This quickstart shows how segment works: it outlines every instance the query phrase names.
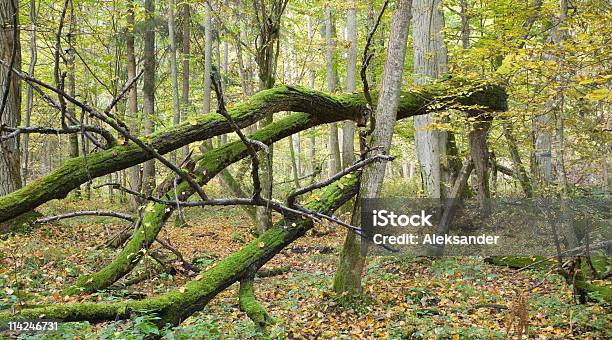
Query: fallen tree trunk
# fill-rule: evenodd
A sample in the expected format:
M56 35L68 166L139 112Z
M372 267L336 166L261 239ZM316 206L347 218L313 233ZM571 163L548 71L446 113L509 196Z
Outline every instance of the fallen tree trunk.
M144 207L141 225L135 230L134 235L114 260L99 271L90 275L81 276L73 286L65 292L70 295L86 292L94 292L108 287L127 274L136 266L173 212L176 206L157 203L149 203ZM242 159L248 155L247 146L240 141L235 141L213 149L209 150L198 156L194 156L198 167L193 171L195 181L202 186L209 182L213 177L223 170L229 165ZM296 128L306 129L313 123L308 114L298 113L274 122L249 135L250 139L259 141L268 145L292 134ZM178 182L175 191L174 187L168 187L163 199L169 201L175 200L175 192L178 193L179 200L184 201L194 193L193 189L187 182Z
M144 208L141 226L135 232L134 236L114 260L96 273L80 277L72 288L65 292L71 295L83 292L94 292L108 287L131 271L144 255L169 217L177 206L150 203ZM198 167L193 172L194 179L200 185L204 185L229 165L242 159L248 155L247 147L239 140L207 151L199 156L194 156ZM293 134L319 124L321 122L317 117L307 113L298 112L274 122L251 134L249 138L269 145ZM421 101L427 96L412 93L404 95L398 114L401 119L415 115L408 109L412 108L418 114L426 112L427 100ZM175 200L175 191L179 194L179 200L183 201L194 193L193 189L187 182L178 182L176 190L172 187L168 189L163 199L169 201ZM491 109L499 108L492 105ZM446 98L456 98L451 95ZM484 99L481 104L487 104Z
M262 266L289 244L306 233L313 225L312 220L299 217L288 217L281 220L255 240L238 251L220 261L207 271L201 274L176 291L169 292L158 297L143 300L106 303L77 303L26 308L14 313L0 313L0 322L12 319L35 319L42 318L69 321L109 321L129 318L132 314L141 312L154 313L161 318L157 322L159 326L169 325L177 325L195 312L200 310L219 293L237 281L251 277ZM317 191L315 198L310 199L304 206L308 209L321 213L330 214L355 195L357 188L357 175L347 176Z
M7 221L33 209L52 199L64 198L70 191L89 180L136 165L153 158L153 156L133 143L127 142L104 151L87 155L87 167L83 167L84 161L83 156L67 160L62 166L48 175L31 182L24 187L10 194L0 197L0 223ZM302 112L310 122L310 126L346 120L353 120L364 124L365 100L362 94L352 94L335 96L298 86L280 86L272 89L261 91L246 101L235 105L228 110L234 121L242 128L252 124L268 114L283 111ZM469 83L460 79L451 79L444 82L434 83L423 87L416 91L402 93L397 118L402 118L419 115L457 105L470 108L479 107L478 111L495 111L506 110L506 92L499 86ZM196 141L206 140L214 136L221 135L232 131L230 124L219 114L207 114L176 126L145 137L144 141L159 153L164 154ZM0 225L0 232L5 232L7 228ZM293 133L302 130L297 127Z

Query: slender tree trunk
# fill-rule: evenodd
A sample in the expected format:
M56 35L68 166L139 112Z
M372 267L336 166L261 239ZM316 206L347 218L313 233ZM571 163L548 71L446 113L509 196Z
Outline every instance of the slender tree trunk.
M211 102L211 88L212 80L211 82L212 64L212 42L213 38L212 29L212 19L211 8L207 3L204 7L205 7L205 20L204 24L205 34L204 59L204 91L203 114L206 114L210 112Z
M490 194L488 169L489 163L489 154L486 139L491 123L488 121L481 121L474 124L468 136L472 161L476 175L477 197L480 207L481 213L487 217L491 210L490 203Z
M440 6L440 0L413 0L412 15L414 58L414 82L420 85L425 84L447 72L447 57L443 37L444 18ZM442 198L442 182L445 176L441 167L441 160L446 154L446 144L447 138L446 133L429 127L435 120L435 114L429 114L425 116L415 117L414 121L417 156L420 164L424 190L428 197L435 198Z
M407 149L407 147L402 147L402 176L405 182L408 182L411 177L410 178L409 163L409 159Z
M182 73L182 107L181 120L186 120L189 115L191 106L190 99L190 22L190 5L186 2L182 4L183 28L182 47L183 66ZM183 147L182 156L184 159L189 153L189 146L187 145Z
M410 19L411 0L399 0L393 18L388 49L383 75L380 98L376 108L376 125L370 141L371 147L378 147L375 152L385 154L389 152L394 128L397 117L397 108L399 104L402 79ZM334 278L334 289L336 293L361 293L361 277L365 264L365 257L367 253L367 243L363 242L355 233L348 231L340 258L339 266ZM360 198L373 198L378 197L383 181L385 169L385 162L374 162L364 168L361 179L359 194ZM352 217L353 225L361 225L361 215L360 206L357 205Z
M346 92L351 93L356 91L356 74L357 52L357 8L349 8L347 15L347 38L349 45L347 56L347 85ZM346 121L343 126L342 159L343 167L348 167L355 161L354 148L355 123L351 121Z
M222 65L223 69L223 72L226 76L229 75L229 47L228 42L229 41L225 40L223 42L223 61Z
M325 29L326 51L326 62L327 84L328 91L332 93L336 91L338 84L338 75L335 60L336 36L336 32L333 15L329 6L325 7ZM331 177L340 170L342 166L339 145L338 128L336 123L329 124L329 138L328 142L329 158L329 163L328 172Z
M551 126L550 116L546 113L533 116L532 128L533 154L532 153L531 171L535 178L535 182L539 185L546 185L552 181L552 154L551 145L552 137L550 132Z
M533 193L531 181L522 163L520 156L517 142L512 132L512 126L507 122L503 122L503 132L508 146L508 150L513 164L513 171L518 179L521 186L526 197L532 197Z
M155 4L154 0L145 0L144 46L144 56L143 65L144 69L143 78L143 103L144 125L144 136L154 133L155 95L155 75L156 71L155 50ZM151 160L144 163L143 172L143 192L148 195L152 193L155 187L155 161Z
M255 6L257 13L257 23L259 31L256 40L256 51L255 56L258 69L259 85L260 90L270 89L274 86L276 79L276 73L279 50L281 23L283 13L286 7L287 1L283 0L273 0L274 4L269 9L271 12L266 11L266 6ZM274 148L270 145L267 155L260 151L259 156L263 161L260 165L261 175L262 197L268 198L272 198L273 168L271 162L273 158ZM257 209L257 229L261 233L272 225L272 218L270 210L261 207ZM260 128L265 127L273 122L273 115L268 113L260 122Z
M15 21L19 26L19 5L17 0L0 0L0 21L1 25L0 38L0 59L10 62L14 58L13 67L21 71L21 55L19 35L19 27L15 28ZM21 80L17 77L5 66L0 66L0 125L15 127L19 126L21 122ZM0 196L7 194L21 188L22 184L20 169L20 150L19 135L17 137L0 143ZM4 94L8 94L5 101Z
M30 8L29 7L30 24L30 59L28 71L28 74L34 77L35 73L35 67L37 60L37 48L36 43L37 39L37 23L36 0L29 0ZM29 166L30 157L29 146L29 134L25 134L23 137L23 146L22 153L23 157L22 176L22 182L25 186L28 180L30 167ZM28 84L26 88L26 109L25 113L24 126L29 127L30 125L31 116L33 105L33 88Z
M128 3L127 18L126 46L127 62L127 67L128 81L132 81L136 76L135 42L134 33L135 20L134 15L134 0L130 0ZM128 95L128 106L129 118L128 120L132 133L138 135L140 130L140 118L137 100L137 86L135 85L130 88ZM139 191L142 186L142 175L140 165L137 165L130 168L130 188L135 191ZM137 209L140 205L140 199L131 194L130 203L132 209Z
M564 107L565 103L564 90L566 83L558 73L555 77L561 88L557 92L554 114L555 122L555 132L553 141L555 152L555 167L558 187L564 196L567 195L568 186L567 179L567 175L565 170L564 145ZM553 40L559 52L555 57L559 70L565 62L565 53L563 49L563 45L568 35L567 28L565 27L567 20L568 4L568 0L559 0L559 23L554 30Z
M310 173L313 174L312 181L317 177L313 175L317 171L316 156L316 131L314 127L309 130L309 149L310 169ZM314 69L309 69L309 85L311 89L315 88L316 73ZM308 35L310 42L314 37L314 31L312 25L312 18L309 14L308 19Z
M174 0L168 0L168 31L170 43L170 70L172 82L172 93L173 115L173 124L178 125L181 120L181 114L178 79L177 52L176 36L175 27L176 27L174 15L175 5ZM172 152L172 162L176 164L177 162L177 151Z
M76 38L75 34L76 28L76 12L71 14L68 38L68 50L66 54L67 84L67 91L72 97L76 97L75 65L75 54ZM69 154L70 158L74 158L79 156L79 142L77 134L69 134L69 147L70 145ZM75 112L75 104L68 104L67 111L71 116L76 117ZM80 197L80 186L73 191L76 197Z
M239 75L241 80L242 90L246 96L252 96L253 92L250 82L249 70L246 68L243 56L242 50L242 46L239 39L236 39L235 44ZM242 40L245 34L242 30L239 35Z
M460 0L460 4L461 32L461 37L462 47L466 50L469 46L471 29L470 28L470 16L468 12L469 8L467 0Z

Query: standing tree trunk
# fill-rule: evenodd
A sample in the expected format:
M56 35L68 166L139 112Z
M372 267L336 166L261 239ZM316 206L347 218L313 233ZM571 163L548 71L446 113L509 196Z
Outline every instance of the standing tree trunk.
M145 0L144 46L144 56L143 65L144 69L143 78L143 103L144 125L144 136L149 135L154 132L154 116L155 109L154 105L155 97L155 74L156 70L155 51L155 4L154 0ZM144 163L143 172L143 192L148 195L152 193L155 187L155 160L150 160Z
M28 71L28 74L34 77L35 67L37 60L36 32L37 28L37 23L36 0L30 0L29 16L30 18L30 59ZM23 137L23 143L22 154L23 158L22 163L22 182L25 186L29 175L29 134L25 134ZM26 108L24 126L29 127L30 125L31 116L33 105L33 90L32 86L28 84L26 88Z
M243 30L241 30L239 35L240 39L236 38L235 44L239 75L240 76L242 88L244 95L249 96L253 95L253 90L251 84L251 80L250 71L246 68L243 56L242 49L241 40L245 36Z
M259 86L259 90L271 89L274 85L276 80L276 73L279 51L281 23L282 17L287 5L288 0L274 0L264 4L264 0L252 0L253 4L258 32L255 42L255 58L258 68ZM270 146L267 155L260 151L259 156L263 161L260 164L261 176L262 197L271 199L272 195L273 172L272 163L267 161L273 159L273 146ZM258 207L257 212L257 230L261 233L272 225L272 220L271 211L263 207ZM260 128L273 123L273 115L268 113L260 122Z
M309 149L310 169L310 173L314 182L316 176L314 175L317 170L316 157L316 131L314 127L309 130ZM314 38L314 31L312 25L312 18L309 14L307 26L309 40L311 43ZM310 68L309 71L309 87L314 90L315 87L316 73L314 69Z
M182 108L181 119L186 120L190 112L190 78L190 9L189 5L186 1L182 6L183 25L182 49L183 64L182 75ZM182 157L185 158L189 153L189 146L187 145L183 148Z
M126 43L127 57L127 67L128 81L132 81L136 76L136 67L135 48L134 27L135 23L134 12L134 0L130 0L128 3L127 16ZM140 123L137 99L137 87L136 84L130 88L128 95L128 111L130 116L128 120L132 133L138 135L140 130ZM142 185L142 175L140 165L137 165L130 168L130 188L135 191L139 191ZM131 195L130 201L130 205L133 210L137 209L140 205L140 200L136 195Z
M481 117L482 120L476 122L472 126L468 136L470 148L470 154L474 171L476 175L476 183L477 199L479 203L481 212L484 216L488 216L491 210L490 199L491 195L489 185L489 154L487 142L487 137L491 124L488 118ZM462 46L464 50L469 48L469 38L471 30L469 22L470 17L468 12L469 8L466 0L461 0L460 5L461 10L460 15L462 24L461 28ZM452 196L449 197L454 200L461 200L461 197L457 196L455 192L451 191ZM462 178L457 178L458 183L463 183ZM459 195L463 192L464 188L459 185L461 191ZM454 185L453 189L458 186Z
M444 44L442 31L444 24L444 19L440 7L440 0L414 0L412 8L412 16L414 56L414 84L423 85L447 72L447 59L446 48ZM430 125L434 123L435 117L434 113L414 118L415 140L417 155L421 168L422 179L425 193L431 198L442 198L442 181L444 177L441 160L446 153L446 147L447 135L442 131L431 129Z
M356 91L356 74L357 52L357 24L356 20L357 8L349 8L347 15L347 38L349 45L347 57L347 69L346 82L347 80L346 90L348 93L352 93ZM354 150L354 143L355 125L353 121L348 121L343 124L342 159L343 167L348 167L355 161Z
M67 84L67 93L76 98L75 66L75 56L76 36L75 38L76 15L74 12L74 8L71 9L69 32L67 37L68 45L68 50L66 54ZM69 155L71 159L79 156L79 142L77 134L69 134ZM67 111L71 116L76 117L75 112L75 104L68 104ZM75 197L80 197L80 186L74 190Z
M490 194L488 168L489 164L489 154L486 139L491 123L490 120L486 120L482 120L473 124L472 129L469 133L468 137L469 141L471 157L477 181L476 185L477 189L477 199L479 203L481 212L484 216L488 216L491 210L490 203ZM460 197L451 197L454 199L458 199Z
M532 197L533 193L531 181L522 163L519 152L517 141L512 132L512 128L511 124L507 122L503 122L503 131L505 139L508 144L508 148L509 152L513 165L513 171L518 179L521 186L526 197Z
M211 82L212 64L212 42L213 38L212 29L212 16L211 12L212 10L208 4L205 4L205 20L204 24L205 34L204 59L204 85L203 112L201 113L206 114L210 112L211 102L211 88L212 80Z
M0 40L0 58L11 63L15 69L21 70L21 56L19 34L18 0L0 0L0 21L1 25ZM15 128L21 124L21 80L17 77L6 66L0 66L0 124ZM20 170L20 150L19 137L17 137L0 143L0 197L21 188L22 184Z
M388 154L397 117L397 108L399 104L402 79L410 19L411 0L400 0L394 13L382 82L380 98L376 106L376 124L369 144L378 154ZM363 242L355 233L348 231L340 258L339 266L334 278L334 289L336 293L361 293L361 277L365 263L365 257L367 253L367 243ZM364 168L361 179L359 195L361 199L378 197L385 173L385 162L374 162ZM352 217L352 225L361 225L361 210L358 204Z
M173 124L176 125L180 124L181 116L180 101L178 85L178 77L177 52L175 26L174 9L175 5L174 0L168 0L168 31L170 43L170 70L172 82L172 93L173 115ZM177 162L177 151L172 152L172 162L176 164Z
M552 156L551 143L552 139L550 131L551 129L551 124L550 117L547 113L534 115L532 123L532 147L531 170L535 180L536 186L545 185L549 184L552 180Z
M327 88L330 93L332 93L336 91L338 84L338 74L335 61L336 37L336 32L333 15L329 6L325 7L325 29L326 51L326 62ZM330 177L339 172L342 166L341 161L337 123L331 123L329 126L329 138L328 142L329 158L329 164L328 171Z

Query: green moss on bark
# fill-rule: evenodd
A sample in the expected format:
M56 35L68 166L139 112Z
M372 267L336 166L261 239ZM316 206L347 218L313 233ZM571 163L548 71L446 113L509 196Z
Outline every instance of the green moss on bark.
M260 329L265 330L266 327L274 323L274 319L270 316L266 310L257 300L254 291L254 281L251 276L240 281L239 296L239 301L240 309L248 315L249 317Z
M25 212L29 211L50 200L65 197L71 191L87 181L90 177L95 178L139 164L152 158L132 142L87 156L87 169L83 166L84 162L82 157L70 159L65 164L48 175L31 182L21 189L0 198L0 222L6 221ZM363 121L362 115L365 104L362 94L352 94L333 96L314 90L298 86L279 86L256 94L246 101L232 106L227 110L239 126L244 127L252 124L267 114L284 111L303 112L294 118L298 120L309 119L309 126L345 120ZM426 113L459 103L463 105L477 105L489 110L506 110L506 96L502 87L454 79L440 83L433 83L412 92L402 92L398 112L398 119ZM162 154L175 150L185 145L230 132L231 128L222 116L217 114L206 114L143 138L150 145ZM296 125L293 133L301 131L303 122ZM378 97L374 93L374 101Z
M136 301L104 303L67 304L24 309L14 314L6 313L0 314L0 320L15 318L55 318L67 321L80 321L84 320L97 321L129 318L132 313L142 311L153 312L160 316L159 326L169 324L176 325L196 311L201 310L214 296L245 276L251 275L289 244L306 233L313 225L312 221L301 217L279 220L274 226L248 245L222 260L177 291L173 291L155 298ZM309 209L323 213L331 213L355 195L357 187L356 175L348 175L320 190L303 205Z

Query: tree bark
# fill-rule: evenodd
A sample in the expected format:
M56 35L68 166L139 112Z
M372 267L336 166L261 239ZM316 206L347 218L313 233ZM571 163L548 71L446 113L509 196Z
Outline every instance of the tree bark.
M489 176L488 170L489 164L489 154L486 139L491 123L490 118L480 118L482 119L473 124L472 129L469 133L468 137L469 141L471 158L473 163L477 181L477 198L482 216L489 216L491 209L490 199Z
M67 91L69 95L76 97L75 65L75 54L76 38L75 34L76 18L76 13L74 13L74 8L72 8L72 12L70 16L70 24L67 38L68 44L68 50L66 53L66 65L67 77L66 81L67 85ZM79 156L79 142L77 134L69 134L69 157L74 158ZM76 117L75 112L75 104L68 104L67 111L71 116ZM80 197L80 187L76 187L74 191L75 197Z
M513 134L511 125L507 122L503 122L503 133L508 145L508 149L513 165L513 171L519 181L520 184L526 197L532 197L533 193L531 181L521 161L518 146L516 139Z
M315 177L314 174L317 168L316 159L316 131L314 127L309 130L309 147L310 173L313 174L313 181ZM312 18L309 14L307 26L309 41L312 41L314 38L314 32L312 22ZM310 88L314 89L315 87L316 73L314 69L309 69L309 84Z
M178 85L177 47L176 40L174 10L175 4L174 0L168 0L168 31L170 43L170 70L172 82L172 93L173 115L173 124L178 125L181 120L181 113L179 92ZM172 162L177 164L177 151L174 151L172 155Z
M440 6L440 0L413 0L412 15L414 58L414 83L420 85L425 84L447 72L447 57L443 37L444 18ZM446 143L447 137L445 132L431 128L430 125L435 122L435 115L427 115L414 118L415 140L417 155L421 169L424 190L429 198L442 198L442 186L444 177L443 170L440 165L443 158L446 154Z
M327 86L328 92L333 93L337 90L338 82L338 74L335 60L336 38L336 32L334 20L330 7L328 5L325 9L325 30L326 52L326 66ZM328 147L329 155L328 171L330 177L341 170L342 166L339 145L338 128L336 122L329 125Z
M467 187L468 182L470 175L474 168L474 164L471 157L468 157L463 163L451 190L448 197L444 200L445 204L440 222L438 226L437 233L439 235L444 235L448 233L450 226L450 224L454 217L456 212L460 206L462 195ZM430 250L433 256L439 256L443 254L444 245L432 246L431 250Z
M395 10L392 23L389 42L381 87L381 93L375 114L376 122L370 141L370 146L375 149L377 154L388 154L397 117L397 110L400 100L400 94L410 19L411 4L412 0L400 0ZM365 259L367 252L367 243L362 241L361 237L348 230L341 256L338 269L334 277L334 289L336 293L361 293L361 278L365 263ZM378 197L381 189L385 171L385 162L375 162L364 167L360 183L359 199ZM357 203L352 218L353 225L361 225L361 207Z
M185 2L182 6L183 25L182 30L183 37L182 38L182 63L183 67L182 72L182 103L181 120L185 121L189 115L191 106L190 97L190 41L191 37L190 32L190 8L189 3ZM183 147L182 158L186 158L189 153L189 145Z
M155 98L155 75L156 71L155 48L155 0L145 0L144 44L144 52L143 65L144 69L143 78L143 104L144 126L144 135L149 136L154 132ZM143 169L142 192L148 195L152 193L155 187L155 161L151 159L144 163Z
M290 117L302 117L305 112L307 119L312 120L312 126L349 119L363 123L362 113L365 107L364 94L350 94L334 96L298 86L279 86L272 89L259 92L246 101L235 105L228 110L235 122L242 128L250 125L267 115L277 112L286 111L296 112ZM75 187L86 182L89 177L82 165L83 161L81 157L67 161L53 172L32 182L21 189L8 195L0 196L0 223L33 209L51 199L63 198ZM505 91L500 86L487 86L476 89L466 96L448 95L457 87L466 88L467 82L456 78L445 82L449 87L445 90L435 84L423 87L417 92L402 92L398 113L398 117L408 117L428 113L428 105L435 101L441 105L440 109L444 109L445 105L452 102L464 105L480 105L492 111L503 111L507 108ZM150 137L149 144L162 155L188 144L233 131L230 125L220 114L198 116L191 121L157 132ZM95 178L139 164L153 157L132 142L88 155L88 167L91 177ZM299 132L305 128L295 127L291 133ZM377 94L373 93L374 104L378 98Z
M135 22L134 13L135 7L134 0L129 0L128 4L127 15L126 42L127 66L128 81L132 81L137 77L136 70L135 43L134 30ZM140 117L138 107L137 87L136 84L131 87L128 93L128 111L129 117L128 121L130 129L132 133L138 135L140 130ZM141 166L137 165L130 168L130 188L135 191L139 191L142 186L142 179ZM140 205L140 199L134 196L130 197L130 204L132 209L137 209Z
M357 52L357 8L349 8L347 15L347 38L349 45L347 56L347 72L346 79L347 83L346 92L351 93L356 92L356 74ZM348 121L343 124L342 143L342 162L344 169L354 163L355 159L354 141L355 125L353 121Z
M37 47L36 43L37 39L37 21L36 0L29 0L30 8L29 7L30 26L30 61L28 71L31 76L35 76L35 67L37 60ZM25 134L23 138L22 160L23 164L22 169L22 182L24 186L26 184L29 176L30 165L29 163L30 159L29 144L29 134ZM31 116L33 105L33 87L27 84L26 91L26 107L24 123L25 128L30 126Z
M0 21L1 25L0 40L0 59L10 62L13 59L13 67L21 71L21 66L20 31L18 25L15 29L15 21L19 26L19 6L17 0L0 0ZM0 111L0 125L15 127L19 126L21 122L21 80L17 77L6 67L0 65L0 107L4 109ZM13 192L22 187L20 168L20 150L19 135L17 137L0 143L0 195L4 195ZM6 100L3 104L5 92L7 93Z
M253 1L254 9L256 13L258 30L258 34L255 40L256 44L256 48L255 59L258 67L259 85L259 90L271 89L274 85L276 81L276 73L279 50L281 25L282 16L289 0L273 0L273 2L267 10L265 5L258 5L258 1ZM270 147L267 155L263 151L259 153L259 158L265 161L260 163L261 177L262 197L267 198L272 198L273 168L266 159L273 159L274 148ZM271 225L272 217L270 211L261 207L257 209L257 230L262 233L267 227ZM263 117L259 124L260 128L272 123L274 115L270 114Z
M203 73L204 81L204 85L203 92L204 90L203 114L207 114L210 112L211 102L211 88L212 80L211 82L212 64L212 41L213 37L212 32L212 16L211 12L212 10L208 4L205 4L205 20L204 24L205 34L204 59L204 75Z

